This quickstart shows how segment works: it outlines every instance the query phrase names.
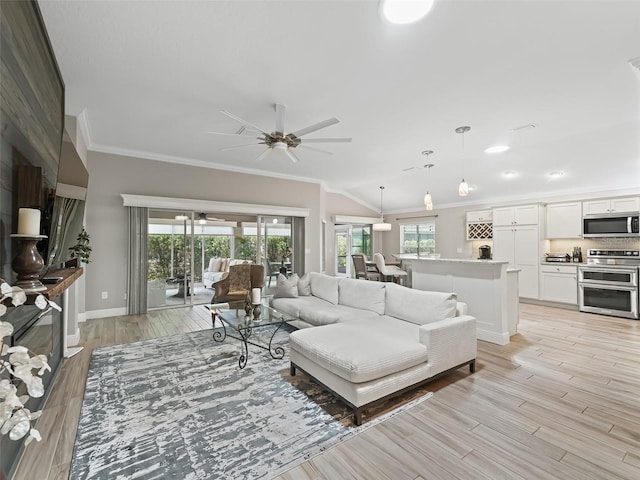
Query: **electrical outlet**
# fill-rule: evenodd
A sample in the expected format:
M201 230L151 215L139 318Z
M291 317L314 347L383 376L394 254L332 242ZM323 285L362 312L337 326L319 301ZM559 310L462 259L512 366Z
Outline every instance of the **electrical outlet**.
M101 294L102 301L103 300L109 299L108 298L108 293L107 291L103 291Z
M462 248L457 248L457 253L462 253Z

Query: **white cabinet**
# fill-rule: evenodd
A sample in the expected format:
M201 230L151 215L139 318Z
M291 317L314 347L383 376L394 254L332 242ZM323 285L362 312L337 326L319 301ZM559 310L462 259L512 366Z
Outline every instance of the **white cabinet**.
M520 297L536 299L539 297L539 271L540 245L539 227L535 225L525 225L523 226L500 226L494 228L493 241L493 260L507 260L511 268L520 269L519 278L519 293Z
M468 223L475 222L492 222L492 210L481 210L479 211L473 211L467 212L466 216L466 220Z
M582 238L582 204L579 202L572 202L570 203L564 203L548 204L546 207L546 238L550 239L569 238Z
M621 197L619 198L607 198L583 202L583 214L586 215L602 214L640 212L640 197Z
M578 305L578 291L577 270L577 266L564 265L560 266L552 265L541 265L540 269L541 277L541 300L563 303L574 305Z
M527 225L537 225L540 220L540 205L526 205L511 207L493 208L493 222L494 226Z
M493 235L492 214L492 210L483 210L479 211L471 211L466 213L466 234L467 240L486 239L491 239Z

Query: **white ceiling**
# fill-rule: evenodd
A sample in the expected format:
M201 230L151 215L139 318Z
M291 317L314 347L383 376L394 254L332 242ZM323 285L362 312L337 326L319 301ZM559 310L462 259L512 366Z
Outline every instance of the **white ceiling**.
M377 1L38 1L66 84L66 114L75 116L86 110L92 150L137 154L141 156L324 181L330 189L347 193L378 209L381 185L385 185L384 211L420 209L426 188L432 192L435 207L620 189L640 190L640 72L628 62L640 56L640 1L438 0L428 17L413 25L395 26L380 19ZM219 112L225 109L272 132L275 102L286 104L285 131L290 132L334 116L341 122L307 137L353 137L353 143L316 145L335 153L329 156L297 147L297 165L274 152L258 163L261 146L225 151L219 149L254 141L210 134L206 131L235 133L240 125ZM499 156L484 154L485 147L505 142L513 147ZM462 175L475 188L466 199L456 194ZM423 168L403 173L403 169L428 163L421 151L434 150L428 161L436 165L428 172ZM470 125L463 152L462 137L453 131L460 125ZM560 170L566 174L553 181L546 174ZM501 176L507 169L518 173L513 179ZM513 128L532 123L538 127L517 131Z

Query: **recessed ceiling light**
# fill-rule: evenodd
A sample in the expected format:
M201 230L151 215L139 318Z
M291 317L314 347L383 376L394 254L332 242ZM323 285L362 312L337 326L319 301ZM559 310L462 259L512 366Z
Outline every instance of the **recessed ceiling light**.
M433 5L434 0L381 0L380 5L380 11L383 17L390 22L396 24L407 24L415 22L421 19L429 12Z
M505 152L510 149L510 147L506 145L496 145L485 149L485 153L492 154L502 153Z
M513 178L517 176L518 176L518 172L511 170L507 170L502 173L502 176L505 178Z
M562 171L553 171L548 173L548 177L552 179L556 179L561 177L564 176L564 172Z

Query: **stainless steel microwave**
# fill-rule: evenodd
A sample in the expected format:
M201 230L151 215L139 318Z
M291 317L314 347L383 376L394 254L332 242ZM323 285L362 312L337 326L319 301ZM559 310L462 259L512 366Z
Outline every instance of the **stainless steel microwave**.
M640 236L640 232L639 221L640 215L614 215L597 215L585 216L583 219L583 235L585 238L604 237L633 237Z

